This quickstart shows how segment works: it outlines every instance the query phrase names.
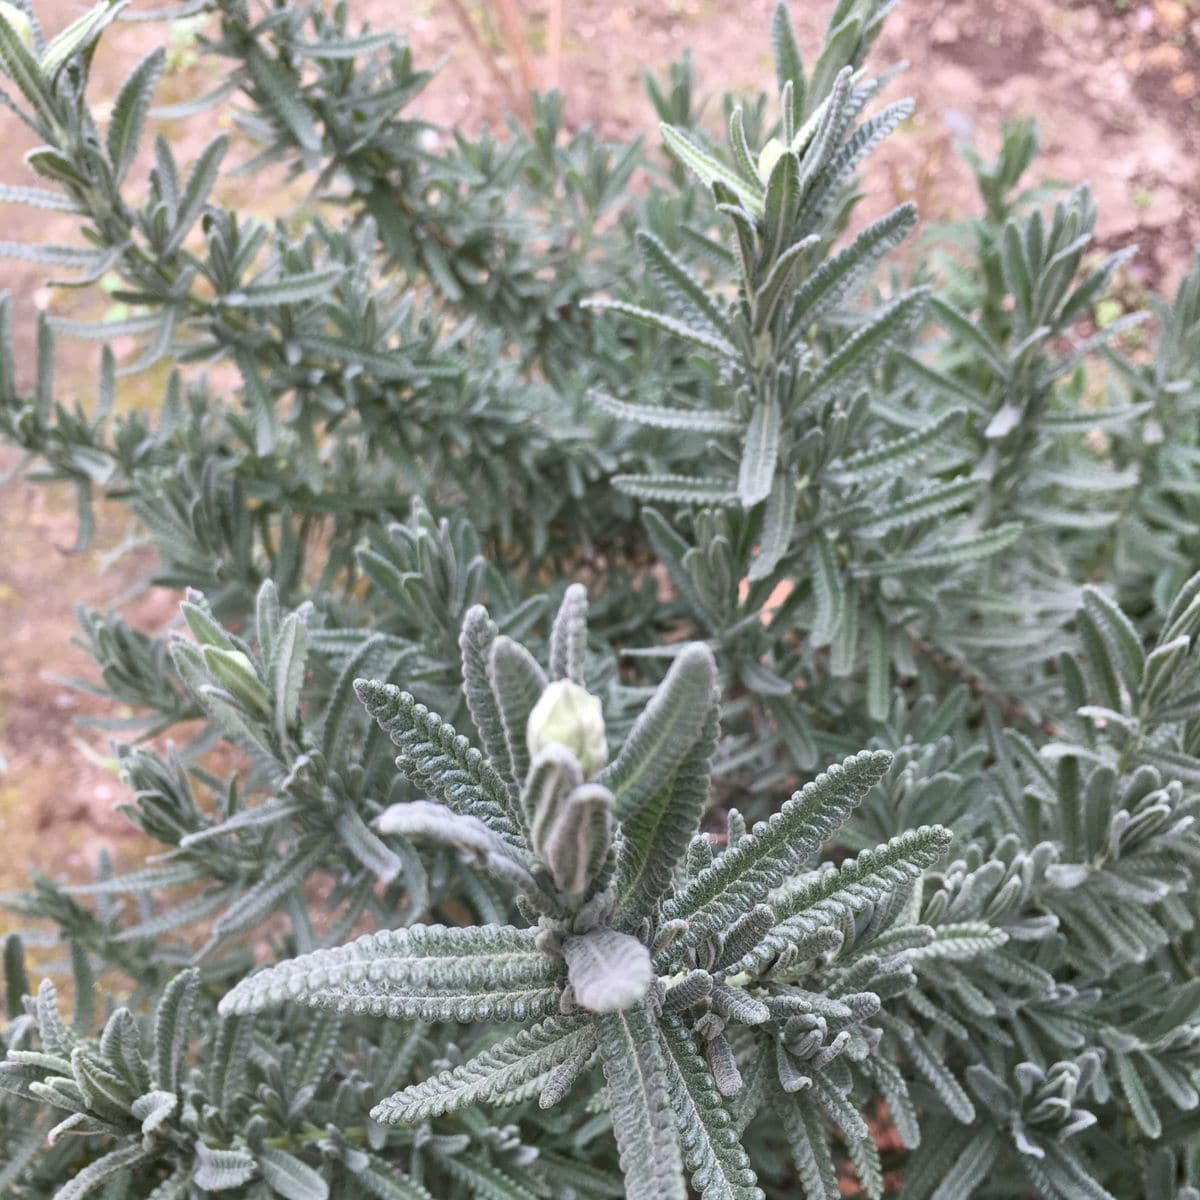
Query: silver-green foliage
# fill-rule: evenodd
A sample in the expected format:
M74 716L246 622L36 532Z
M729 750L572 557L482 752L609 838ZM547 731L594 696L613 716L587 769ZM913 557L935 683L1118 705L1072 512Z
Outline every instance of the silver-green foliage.
M662 149L566 128L561 96L532 96L527 125L476 137L414 119L410 105L428 81L399 34L355 27L350 5L193 3L203 61L221 64L214 92L159 113L155 90L178 56L151 51L103 104L91 68L126 9L106 0L49 43L26 0L0 6L0 63L8 99L40 140L0 196L78 223L80 246L0 244L120 303L119 320L39 316L31 371L13 350L13 301L0 299L0 436L78 494L82 545L98 494L125 508L158 557L150 579L183 595L179 623L146 633L113 612L80 614L98 697L128 799L122 811L160 853L122 874L103 857L85 881L41 875L3 903L28 929L5 940L0 1194L29 1198L296 1200L595 1200L629 1196L835 1200L852 1171L862 1196L1193 1200L1200 1173L1197 895L1199 794L1200 262L1142 319L1112 284L1128 254L1095 255L1092 195L1022 187L1038 144L1030 122L1007 125L994 163L968 151L983 211L900 252L918 217L904 204L847 236L867 154L908 118L864 65L890 3L839 0L809 67L784 4L770 21L777 93L723 98L723 140L708 137L687 57L646 88L663 124ZM273 226L228 206L226 179L271 167L311 186L314 201ZM134 340L134 362L100 351L96 401L67 402L53 375L58 340ZM238 122L185 163L151 125L219 105ZM125 412L118 370L171 363L159 412ZM25 941L42 970L72 977L73 1017L32 985Z

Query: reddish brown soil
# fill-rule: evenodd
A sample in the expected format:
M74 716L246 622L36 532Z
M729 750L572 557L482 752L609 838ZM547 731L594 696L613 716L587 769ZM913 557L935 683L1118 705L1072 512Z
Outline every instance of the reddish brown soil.
M1091 181L1100 205L1100 236L1105 247L1137 242L1142 248L1131 270L1133 282L1172 287L1200 236L1200 3L1169 0L1123 6L1116 0L1083 0L1059 5L1041 0L907 0L890 19L873 61L881 67L905 57L911 66L890 91L915 95L918 115L872 160L866 181L877 206L912 197L930 220L960 216L975 204L969 178L953 151L954 139L967 136L991 153L1002 117L1033 114L1041 125L1043 152L1033 171L1038 180ZM122 789L113 774L80 751L81 740L102 760L105 738L73 728L89 704L51 677L87 673L87 658L72 646L75 603L103 606L117 601L146 570L145 555L126 557L102 573L102 553L126 534L125 518L114 505L99 512L98 550L74 556L74 509L67 491L37 487L17 479L0 485L0 749L7 765L0 777L0 888L21 882L30 861L56 872L76 872L98 847L119 838L123 822L110 811ZM654 0L638 4L569 0L561 67L569 123L593 122L613 137L644 131L655 140L653 113L640 88L643 67L660 69L690 45L704 93L772 85L767 31L773 0ZM398 24L407 29L419 62L448 61L419 106L443 124L501 125L503 93L477 51L463 39L450 5L429 0L351 0L352 10L375 25ZM97 297L46 291L41 267L5 261L4 285L15 294L19 372L29 382L35 312L40 307L96 312ZM95 67L94 96L111 100L127 66L165 35L157 24L127 24L107 34ZM70 222L6 206L0 240L70 240ZM58 373L63 396L89 395L96 362L95 346L64 346ZM28 134L9 113L0 111L0 135L8 152L0 179L17 185L32 182L16 154L30 146ZM544 52L547 0L525 0L536 68L545 78L551 58ZM815 50L831 2L793 6L802 45ZM132 605L132 618L157 629L171 616L176 598L146 593ZM213 117L166 130L186 163L212 132ZM203 86L211 67L201 61L163 84L169 101ZM37 11L52 32L78 14L75 0L41 0ZM152 403L159 390L133 379L123 391L123 403ZM483 35L503 71L514 69L493 30ZM0 473L17 462L11 451L0 450ZM479 17L488 6L467 4Z
M73 613L77 603L102 608L113 604L148 571L152 560L146 552L129 555L117 567L102 571L103 552L126 521L114 507L102 509L102 544L84 555L73 554L76 522L73 503L63 491L17 480L4 485L0 522L0 637L3 643L3 669L0 673L0 749L8 763L0 778L0 888L23 881L27 866L79 874L101 845L110 845L129 829L112 807L125 793L106 758L105 738L75 728L74 720L87 713L113 714L55 677L68 675L91 676L89 659L69 642L78 629ZM176 597L154 589L132 600L127 615L143 627L159 626L175 606Z

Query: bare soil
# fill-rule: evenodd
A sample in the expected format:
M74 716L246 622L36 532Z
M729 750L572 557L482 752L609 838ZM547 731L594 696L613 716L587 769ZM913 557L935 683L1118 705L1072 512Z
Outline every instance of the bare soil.
M879 67L905 58L910 66L890 90L915 96L918 113L872 162L865 181L875 207L913 198L928 221L955 218L975 208L971 182L953 147L963 137L992 153L1003 118L1030 114L1040 122L1043 150L1033 170L1037 181L1091 182L1100 206L1099 236L1106 249L1135 242L1141 248L1128 273L1133 287L1173 288L1200 238L1200 0L1046 2L1042 0L907 0L890 19L872 60ZM88 659L69 643L76 630L74 605L109 606L124 597L149 566L144 550L107 565L105 556L128 532L117 506L100 506L96 547L76 555L74 500L65 488L35 486L18 477L0 485L0 820L0 889L22 883L29 864L75 876L103 845L129 855L135 847L113 805L123 797L103 736L75 728L75 719L95 706L55 677L88 674ZM638 4L569 0L559 72L571 126L589 122L615 138L642 131L655 141L654 114L640 87L644 67L660 71L688 46L706 93L772 86L767 30L773 0L648 0ZM394 24L406 30L422 65L445 57L444 69L418 103L422 112L444 124L503 127L504 93L480 53L465 40L450 5L428 0L350 0L352 11L376 27ZM97 297L45 289L41 267L5 261L4 285L14 294L19 375L28 384L37 309L95 312ZM97 58L93 95L111 99L130 64L167 35L161 24L125 24L108 34ZM72 241L70 222L7 206L0 214L2 241ZM62 396L90 398L98 351L87 344L63 346L58 372ZM0 135L8 152L0 179L13 185L32 182L18 157L32 142L12 114L0 110ZM546 54L547 0L523 3L541 83L550 81L552 56ZM178 597L145 591L125 611L146 629L161 628L171 617ZM164 129L186 163L229 114ZM171 100L203 86L213 68L176 45L185 69L164 84ZM814 51L832 3L792 6L802 45ZM485 45L503 71L516 72L481 3L472 5ZM39 0L38 17L52 33L81 9L73 0ZM154 403L159 390L133 378L122 392L125 404ZM0 448L0 474L17 464L14 452ZM272 205L271 196L245 202Z

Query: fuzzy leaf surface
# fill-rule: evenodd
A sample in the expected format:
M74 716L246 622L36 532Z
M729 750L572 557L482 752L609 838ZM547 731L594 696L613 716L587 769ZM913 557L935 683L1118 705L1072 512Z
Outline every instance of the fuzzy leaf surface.
M505 926L455 927L417 925L406 929L377 931L335 949L319 950L269 968L242 980L221 1002L222 1014L248 1014L288 1001L345 1012L409 1019L456 1021L497 1020L533 1020L555 1009L567 975L561 959L538 950L534 931Z

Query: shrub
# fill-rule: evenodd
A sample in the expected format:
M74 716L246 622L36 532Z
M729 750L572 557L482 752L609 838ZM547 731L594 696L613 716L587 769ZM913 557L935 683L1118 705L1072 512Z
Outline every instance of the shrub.
M1200 991L1194 881L1200 868L1200 588L1196 486L1200 392L1200 258L1170 300L1151 297L1154 337L1135 351L1119 335L1146 314L1095 319L1125 254L1095 254L1091 194L1020 190L1037 145L1031 124L1009 126L994 164L971 154L984 215L927 239L921 261L893 254L918 220L912 206L857 222L861 161L910 114L908 101L882 106L864 63L888 5L841 0L809 70L782 5L771 23L778 94L724 99L725 136L714 142L697 121L687 60L651 88L669 157L564 129L557 96L534 97L531 126L471 139L406 115L425 81L399 35L356 28L346 6L193 3L222 83L189 111L234 104L236 135L219 135L185 169L163 137L142 148L164 51L134 64L103 122L88 101L88 71L121 4L101 4L48 44L23 0L0 6L0 55L14 107L45 143L25 160L45 186L6 185L0 197L74 215L87 244L3 247L107 288L116 310L98 324L42 317L32 392L17 389L5 300L0 433L78 493L82 541L97 491L127 507L159 554L153 582L185 592L178 624L161 635L132 628L116 613L81 612L82 633L114 715L128 820L161 848L140 870L68 883L37 875L8 908L68 953L74 1013L66 1018L49 979L33 990L21 936L7 937L0 1190L15 1197L554 1200L875 1196L1194 1199L1200 1172ZM172 366L158 414L120 411L115 354L102 350L98 399L67 404L52 383L56 338L141 339L133 367ZM307 187L286 219L267 223L221 202L230 160Z

